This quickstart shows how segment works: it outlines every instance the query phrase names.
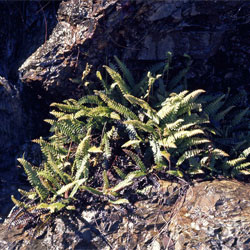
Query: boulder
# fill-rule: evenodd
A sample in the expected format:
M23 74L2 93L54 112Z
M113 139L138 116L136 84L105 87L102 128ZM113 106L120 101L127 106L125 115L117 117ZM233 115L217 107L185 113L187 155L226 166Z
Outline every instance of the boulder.
M176 242L175 245L175 250L190 249L204 250L209 249L221 249L225 250L240 249L245 250L250 248L250 195L248 191L250 187L250 185L235 181L225 180L214 180L216 181L198 183L193 187L188 190L181 208L176 211L174 216L171 220L169 228L171 239Z
M246 75L249 75L250 63L248 59L249 44L247 38L249 34L249 18L250 4L245 1L170 1L152 0L144 1L140 0L132 1L128 0L84 1L68 0L61 3L58 10L58 22L51 35L47 41L29 57L19 69L21 81L25 84L31 86L40 86L55 97L67 98L84 95L79 81L72 81L80 78L87 62L93 66L93 74L100 65L112 63L115 54L131 68L135 71L141 70L151 63L161 61L166 58L166 52L170 51L177 56L188 54L193 58L194 62L188 78L192 86L224 90L228 87L236 89L240 86L246 88Z

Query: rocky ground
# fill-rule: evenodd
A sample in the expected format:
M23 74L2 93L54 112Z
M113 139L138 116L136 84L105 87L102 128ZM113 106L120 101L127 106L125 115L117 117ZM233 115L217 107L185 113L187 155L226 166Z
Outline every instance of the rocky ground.
M13 2L1 2L0 29L1 44L0 49L0 168L0 215L2 222L12 207L9 195L17 193L17 188L27 184L22 170L16 167L16 157L31 151L30 158L39 163L39 150L29 143L30 139L48 134L48 130L41 121L48 116L48 106L52 101L84 95L79 78L87 62L100 69L101 65L111 63L115 54L132 69L139 73L150 65L163 60L167 51L172 51L176 58L183 59L183 54L187 53L193 58L193 64L187 76L187 82L190 88L203 88L210 91L215 89L224 92L229 88L236 92L249 92L250 63L249 58L249 14L250 4L246 1L152 1L136 0L78 1L71 0L63 2L49 1L43 5L33 1ZM104 207L100 205L94 209L81 210L76 217L58 218L49 230L27 246L30 236L21 234L22 228L13 227L7 232L7 221L0 227L0 247L8 249L24 249L28 247L35 249L96 249L100 248L129 249L165 249L250 249L249 233L249 184L224 180L196 183L193 187L183 183L172 183L164 182L152 187L147 199L135 202L132 207ZM180 61L173 66L173 73L184 66Z
M7 249L110 249L152 249L156 250L165 249L181 250L186 249L209 250L215 249L246 250L250 248L250 237L249 233L250 227L250 194L246 191L250 185L231 180L215 180L196 183L192 186L184 182L176 183L165 181L159 181L158 186L149 186L147 190L147 198L136 202L129 206L105 206L101 205L89 206L84 210L80 210L77 214L59 216L47 230L41 230L39 238L33 239L28 230L23 234L23 228L16 225L8 230L10 219L0 226L0 247Z

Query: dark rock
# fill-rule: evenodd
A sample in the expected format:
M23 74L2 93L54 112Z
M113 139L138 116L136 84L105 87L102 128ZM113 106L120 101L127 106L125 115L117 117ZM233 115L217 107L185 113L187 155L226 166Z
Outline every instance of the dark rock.
M12 159L12 163L13 165L13 157L9 156L14 156L17 152L18 145L20 145L24 140L26 136L26 131L22 128L24 128L24 124L25 116L23 113L21 101L19 92L17 88L12 84L4 78L0 76L0 170L7 168L5 167L11 164L6 163Z
M18 79L18 74L17 69L26 59L29 56L40 46L44 43L51 32L53 27L55 26L56 20L55 16L59 2L57 1L47 1L40 2L39 1L27 1L0 1L0 38L1 42L0 47L0 75L4 76L5 78L13 81Z
M0 76L0 174L0 216L6 216L13 205L10 198L11 193L17 195L17 189L25 184L19 179L26 179L21 169L17 167L16 157L21 157L27 147L20 145L24 144L32 138L36 138L48 132L42 121L48 115L48 108L40 97L42 90L27 89L27 86L23 86L19 80L18 67L40 46L44 43L51 32L57 21L55 17L59 1L0 1ZM20 152L21 148L25 150ZM38 158L35 162L39 162Z
M74 83L69 79L80 78L87 62L93 65L93 73L97 67L113 60L113 55L117 55L122 60L128 62L130 68L144 68L146 62L154 62L164 60L166 56L166 52L170 51L177 55L189 54L194 60L194 66L189 75L189 80L196 87L224 89L229 86L236 89L240 86L233 81L243 81L240 85L246 87L246 81L250 66L248 58L249 46L248 40L250 20L248 14L250 10L250 4L245 1L221 1L217 2L211 1L138 1L113 0L101 1L79 1L70 0L61 3L58 12L58 23L49 39L19 68L22 81L28 85L39 85L55 96L63 98L79 96L84 94L79 89L79 84Z

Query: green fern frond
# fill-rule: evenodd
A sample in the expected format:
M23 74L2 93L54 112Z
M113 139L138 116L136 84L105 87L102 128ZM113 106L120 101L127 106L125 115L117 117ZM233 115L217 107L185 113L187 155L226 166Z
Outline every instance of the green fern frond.
M67 154L67 150L63 147L62 146L57 144L57 145L54 144L46 141L41 138L39 139L35 139L31 141L38 144L41 146L41 150L45 157L47 158L49 154L51 154L55 157L58 157L59 155L63 158Z
M104 195L103 192L91 187L85 185L81 185L79 188L87 191L95 195Z
M27 206L25 202L22 202L18 200L13 196L15 195L11 195L11 199L14 204L18 207L22 208L26 208Z
M231 167L235 167L236 166L240 163L241 163L247 159L243 157L241 157L236 159L230 160L229 160L225 163Z
M35 191L27 191L20 189L18 189L18 191L21 195L26 197L31 200L34 200L36 198L37 194Z
M166 64L165 65L163 71L163 75L164 75L166 71L167 75L167 81L168 79L168 74L170 69L170 65L172 61L172 53L171 52L167 52Z
M124 180L126 176L126 175L119 167L115 166L114 167L114 168L117 174L120 178Z
M181 139L188 138L192 137L196 135L204 135L204 131L200 129L192 129L194 130L186 131L181 131L183 130L174 132L170 136L169 135L169 131L168 130L164 130L164 131L163 135L167 137L168 135L170 140L176 140Z
M86 117L89 113L91 109L86 107L82 107L81 109L74 114L74 118L77 119L81 118L82 117Z
M104 151L104 155L106 159L109 159L110 158L112 154L111 153L111 149L109 139L106 133L105 133L103 137Z
M217 99L206 106L205 105L204 112L207 113L210 117L212 114L212 116L217 113L219 109L223 106L224 102L225 101L221 101L225 98L225 95L223 95L217 98Z
M120 69L124 75L124 76L127 80L131 88L135 85L135 81L133 77L133 76L124 63L119 60L117 56L114 56L115 59Z
M142 96L146 94L146 90L148 87L148 77L147 73L143 75L142 79L138 83L134 85L132 93L136 96ZM151 72L151 75L153 75L160 71L164 68L165 64L166 63L161 62L152 66L147 72Z
M232 123L231 121L232 126L235 126L241 123L242 119L246 116L247 113L248 115L249 108L247 108L243 110L233 117Z
M117 84L123 95L132 93L130 88L123 79L119 73L107 66L104 66L104 67L112 79L113 79L115 85L116 84Z
M61 121L56 123L56 127L60 130L60 132L72 139L74 141L78 140L79 135L82 135L84 131L84 124L81 122L75 119L73 120L75 121L65 120Z
M75 161L79 161L80 160L87 154L88 154L88 150L90 147L90 135L88 135L83 138L85 139L82 139L77 148L75 156Z
M105 170L103 170L103 192L106 193L109 187L109 182L107 174L107 171Z
M88 176L88 165L87 167L89 155L88 152L90 148L90 135L86 135L84 139L82 139L78 146L76 151L74 163L71 171L74 173L76 169L75 180L76 180L80 179L82 174L85 173L84 176L86 179Z
M115 126L111 126L113 127L106 133L109 140L110 139L111 139L115 137L117 133L117 130Z
M85 180L88 180L89 176L89 160L90 156L91 155L88 154L84 155L82 159L77 161L76 167L77 165L77 170L74 176L75 178L73 179L78 180L83 176Z
M207 143L211 143L211 141L205 138L193 137L192 138L188 138L188 140L185 140L181 141L179 145L177 146L181 149L182 148L187 148L191 147L196 146Z
M125 179L115 186L116 187L111 188L112 193L113 192L117 192L133 184L133 180L136 178L138 178L142 176L145 176L146 173L144 171L140 171L141 170L137 171L134 171L129 173L125 178Z
M231 106L229 107L215 115L214 118L215 121L219 121L224 120L225 116L236 106Z
M201 89L196 89L198 90L193 91L185 96L182 101L182 105L184 106L188 104L192 104L199 96L200 95L206 92L207 91L205 91Z
M182 91L182 92L178 94L172 93L170 98L166 98L166 100L161 104L162 108L157 112L157 115L162 119L169 118L165 121L175 121L177 117L177 115L179 111L182 106L182 104L181 102L186 94L189 92L187 91Z
M55 118L59 118L65 115L65 112L59 112L54 110L49 113L52 114Z
M53 169L58 176L60 176L61 180L66 184L68 184L68 180L63 171L58 167L57 163L53 160L53 157L49 152L47 162Z
M100 97L108 106L110 108L127 118L130 119L135 120L139 120L138 118L131 110L124 106L107 97L105 94L98 91L96 91L94 92L100 96Z
M182 171L178 170L167 170L166 172L167 174L182 178L183 178L183 175Z
M137 146L142 142L139 140L130 140L128 141L121 146L122 148L126 147L124 148L132 146Z
M213 149L212 152L211 152L213 156L219 158L217 157L221 158L225 157L229 157L229 155L225 152L223 150L219 149L215 148L217 149Z
M25 171L28 177L28 179L30 183L35 189L41 199L42 200L46 200L47 196L48 198L49 193L48 191L41 182L37 174L37 171L33 169L32 165L24 159L23 158L19 158L17 159L24 168Z
M237 168L235 169L239 171L242 170L248 170L246 171L250 172L250 167L249 169L250 165L250 162L244 162L246 163L241 163L243 164L238 165L234 168Z
M156 111L150 107L150 105L146 102L140 98L138 98L128 94L124 95L124 97L133 105L138 105L142 108L149 112L150 113L156 113Z
M76 193L77 193L78 189L80 189L80 186L88 180L85 178L82 179L76 180L73 182L71 183L74 183L74 187L73 187L72 191L69 196L71 198L73 198Z
M56 107L60 110L64 112L67 112L74 113L80 110L81 107L80 107L76 105L65 104L59 103L53 103L49 106L54 107Z
M111 112L110 108L101 106L100 106L90 109L89 114L88 112L87 116L92 117L98 117L96 116L103 117L110 117L112 110Z
M97 78L101 81L102 84L106 94L110 94L110 90L108 85L104 79L103 78L100 72L98 70L96 73Z
M56 121L51 119L45 119L44 121L52 126L56 123Z
M150 140L149 142L153 153L154 159L155 164L159 164L162 163L162 155L159 143L155 140Z
M69 105L76 105L77 103L78 102L74 99L70 98L65 100L62 102Z
M249 147L243 151L240 155L240 157L244 157L247 158L250 154L250 147Z
M141 171L143 171L145 174L146 172L147 171L145 166L144 164L138 155L129 150L123 149L124 152L132 158L132 159L136 164L136 165L140 167Z
M58 117L58 121L67 120L73 121L74 119L74 114L66 114L64 115L59 118ZM56 125L56 123L53 124Z
M79 104L77 105L88 104L92 104L101 105L104 103L97 97L99 96L93 95L86 95L79 99L77 103Z
M59 189L61 188L60 181L58 181L58 179L53 176L50 171L47 171L46 170L38 172L38 176L44 177L44 179L50 181L50 182L55 188L55 189ZM55 190L50 189L51 192L52 190L52 192Z
M54 213L59 211L66 207L67 204L65 204L62 202L56 202L54 203L49 204L47 203L41 203L36 206L36 209L47 209L51 212L49 213Z
M155 133L155 129L153 127L146 124L140 121L136 120L128 120L123 122L125 123L123 124L132 125L135 127L143 130L150 133Z
M43 175L42 172L47 172L45 173L49 176L44 177L46 178L53 184L54 184L55 187L60 188L61 188L61 184L62 182L60 177L52 166L46 162L44 164L44 169L43 171L39 171L38 174L41 175L39 174ZM56 180L53 180L54 179Z
M175 121L176 122L166 124L166 130L170 130L169 131L173 130L177 130L181 127L179 126L185 121L183 119L179 119Z
M186 151L185 152L178 160L176 164L178 166L179 166L186 160L192 158L190 157L194 157L200 155L200 153L204 150L200 149L195 149Z
M141 140L141 139L138 134L135 128L132 124L124 124L125 126L126 131L128 134L129 139L132 140L137 140L137 139Z

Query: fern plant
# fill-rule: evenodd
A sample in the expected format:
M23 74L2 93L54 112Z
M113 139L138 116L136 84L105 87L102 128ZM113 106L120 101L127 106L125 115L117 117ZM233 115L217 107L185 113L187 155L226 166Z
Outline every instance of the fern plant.
M249 170L249 148L231 159L229 154L217 147L217 135L221 133L215 125L214 120L221 122L227 114L231 111L231 107L224 109L219 104L224 97L217 99L210 99L205 95L205 91L200 89L190 92L186 90L169 94L162 91L164 79L170 68L171 54L168 54L168 59L166 65L158 65L153 71L148 73L137 83L128 69L117 57L115 59L124 77L114 67L104 66L112 82L105 81L100 72L96 73L103 86L103 90L96 90L78 100L70 99L60 103L52 103L51 106L55 109L50 113L54 118L45 120L51 125L51 135L47 141L41 138L33 141L39 144L45 159L40 167L33 166L24 159L19 159L25 170L33 189L30 193L20 189L25 201L19 201L12 197L13 202L30 213L37 210L45 211L39 218L45 222L52 215L59 211L75 209L75 204L84 192L99 196L105 201L116 204L126 203L130 201L123 196L124 190L130 188L135 181L157 171L183 178L189 177L197 174L211 175L221 173L231 177L241 173L247 174ZM179 73L176 77L168 82L174 89L184 77L190 65L190 59L187 68ZM243 110L236 120L240 123L248 111ZM153 88L156 83L161 87ZM161 67L162 73L158 74Z

